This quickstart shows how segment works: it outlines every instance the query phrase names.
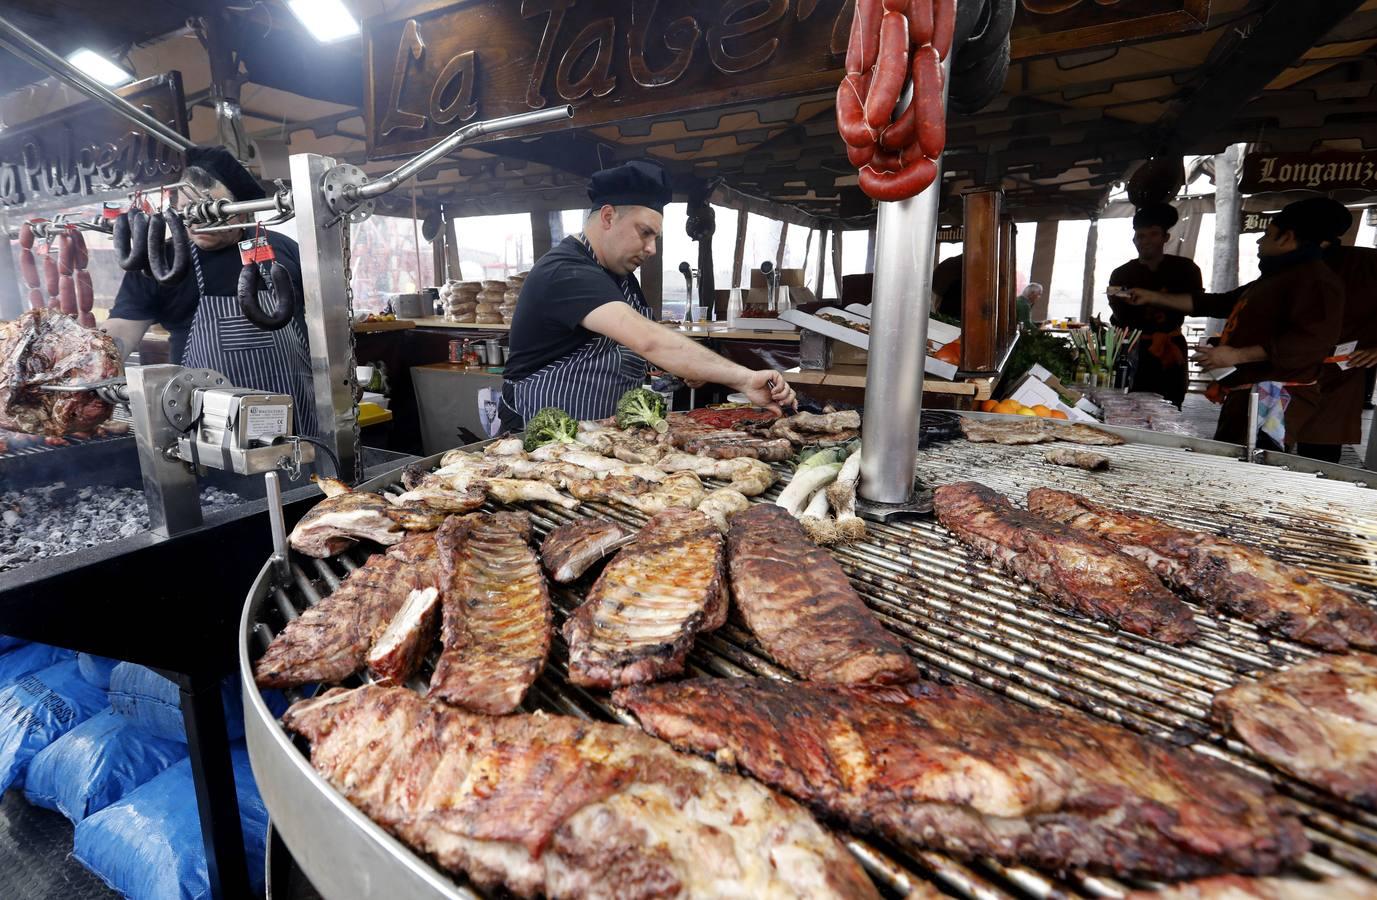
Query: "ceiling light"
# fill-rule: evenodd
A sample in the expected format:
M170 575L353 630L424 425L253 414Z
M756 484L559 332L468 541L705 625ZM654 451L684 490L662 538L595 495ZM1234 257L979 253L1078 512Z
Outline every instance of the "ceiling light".
M359 24L341 0L288 0L288 7L306 29L319 43L330 43L357 35L360 31Z
M133 81L135 76L109 59L87 48L82 48L67 56L68 61L79 70L108 87L116 87Z

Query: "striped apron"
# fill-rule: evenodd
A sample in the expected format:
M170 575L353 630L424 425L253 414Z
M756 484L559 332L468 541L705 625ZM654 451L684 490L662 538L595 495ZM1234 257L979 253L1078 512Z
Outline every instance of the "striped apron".
M223 374L233 386L292 396L295 408L295 433L310 436L318 434L309 350L299 321L295 318L286 326L273 332L260 329L243 315L236 296L208 295L198 252L193 244L192 258L200 297L190 330L182 365L194 368L209 368ZM275 312L277 301L269 291L259 291L259 303L267 313Z
M648 366L644 359L606 336L595 334L582 346L519 381L504 382L502 402L503 423L506 428L524 427L526 421L543 407L557 407L578 420L607 418L615 414L617 400L626 390L643 386ZM619 278L609 272L628 304L646 318L653 318L653 312L645 300L634 277L629 275ZM586 237L579 235L590 260L596 261Z

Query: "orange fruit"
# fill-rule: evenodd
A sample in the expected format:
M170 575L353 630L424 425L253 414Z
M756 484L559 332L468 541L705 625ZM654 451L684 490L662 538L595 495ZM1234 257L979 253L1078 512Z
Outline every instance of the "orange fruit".
M1047 417L1051 415L1052 410L1043 404L1036 404L1031 407L1032 412L1039 417Z
M979 407L980 411L989 412L995 411L998 405L998 401L991 399L987 399L982 401L981 400Z
M1037 415L1031 408L1025 406L1020 406L1016 414L1033 417Z
M1050 410L1050 416L1051 418L1063 420L1069 420L1069 416L1064 412L1060 410Z
M1021 404L1011 399L1007 399L998 403L992 411L1002 414L1016 414L1020 408Z

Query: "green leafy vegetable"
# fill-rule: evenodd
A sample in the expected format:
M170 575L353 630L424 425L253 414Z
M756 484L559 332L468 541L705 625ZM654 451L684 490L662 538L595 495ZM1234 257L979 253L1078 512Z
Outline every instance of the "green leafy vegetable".
M624 429L635 427L649 427L662 434L668 431L668 423L666 417L667 408L664 396L645 388L636 388L627 391L619 398L616 408L615 420L618 427Z
M527 422L524 440L524 449L528 452L545 445L556 442L573 443L577 440L578 422L561 409L554 407L547 407L540 410Z
M1052 334L1035 329L1021 334L1015 347L1011 353L1001 378L1004 385L1012 385L1035 364L1040 364L1059 378L1063 384L1070 384L1074 378L1075 368L1075 357L1067 340Z

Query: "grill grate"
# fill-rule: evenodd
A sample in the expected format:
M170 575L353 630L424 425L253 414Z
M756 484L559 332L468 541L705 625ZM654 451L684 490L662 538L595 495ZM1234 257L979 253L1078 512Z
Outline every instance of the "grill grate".
M1267 778L1296 803L1315 848L1298 866L1315 876L1352 871L1377 880L1377 817L1292 779L1213 728L1208 718L1211 695L1256 670L1282 667L1313 657L1316 651L1236 621L1212 618L1195 608L1202 633L1196 642L1175 649L1043 606L1036 594L977 557L930 520L870 526L868 540L833 551L874 614L903 641L925 678L971 682L1033 707L1071 708L1229 761ZM1377 603L1377 493L1360 486L1178 450L1128 445L1101 449L1112 459L1110 472L1093 474L1043 463L1041 447L1008 447L955 441L931 447L919 455L919 478L930 486L973 477L1020 500L1031 486L1059 487L1193 528L1220 530L1337 582L1366 603ZM1060 876L983 859L964 863L933 852L909 854L874 838L842 837L886 893L904 897L923 881L937 884L952 894L984 900L1011 897L1113 897L1154 884L1070 873ZM255 626L257 657L279 628L329 592L368 556L357 550L331 560L295 560L292 586L276 589ZM700 637L687 662L689 675L789 677L764 654L735 614L722 630ZM529 695L526 708L635 724L598 695L566 683L567 649L557 632L548 667ZM543 505L529 507L538 536L578 516L597 516L639 527L646 517L625 507L587 503L573 513ZM578 590L551 584L557 631L582 598ZM368 485L397 492L398 473ZM413 686L423 691L434 657Z

